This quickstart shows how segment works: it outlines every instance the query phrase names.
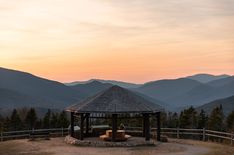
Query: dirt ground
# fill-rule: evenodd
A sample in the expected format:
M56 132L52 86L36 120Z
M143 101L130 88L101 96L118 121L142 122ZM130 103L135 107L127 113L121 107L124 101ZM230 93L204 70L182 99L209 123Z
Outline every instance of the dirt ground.
M15 140L3 142L0 143L0 155L100 155L158 155L215 155L223 154L228 155L234 155L234 147L224 145L205 142L201 142L188 140L178 140L170 139L168 143L160 143L158 146L144 147L116 148L92 147L83 147L73 146L65 143L63 138L54 138L50 140L31 141L25 140Z

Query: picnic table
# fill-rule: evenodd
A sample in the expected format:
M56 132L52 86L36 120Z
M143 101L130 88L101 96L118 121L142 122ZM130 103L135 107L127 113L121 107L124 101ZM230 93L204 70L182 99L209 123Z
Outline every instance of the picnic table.
M119 141L125 141L132 136L129 135L126 135L125 132L125 130L117 130L116 135L116 140ZM112 130L106 130L106 134L100 136L101 139L106 141L110 141L112 138Z

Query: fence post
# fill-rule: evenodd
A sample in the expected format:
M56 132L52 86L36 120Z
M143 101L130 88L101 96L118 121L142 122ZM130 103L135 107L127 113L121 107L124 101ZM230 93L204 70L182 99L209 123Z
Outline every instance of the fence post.
M3 132L1 130L1 141L3 141Z
M177 139L179 139L180 138L179 133L179 128L177 126Z
M62 138L64 135L64 130L62 126Z
M206 139L206 131L204 127L203 129L203 141L207 140Z
M231 137L231 145L233 145L233 139L234 137L232 132Z

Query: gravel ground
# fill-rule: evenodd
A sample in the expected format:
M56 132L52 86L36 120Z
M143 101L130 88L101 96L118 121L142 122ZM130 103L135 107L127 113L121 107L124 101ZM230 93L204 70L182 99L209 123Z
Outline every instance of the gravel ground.
M200 142L188 140L172 140L174 139L169 140L169 143L160 143L158 146L144 147L117 148L95 147L79 147L70 145L65 143L63 138L53 138L50 140L29 141L27 140L15 140L3 142L0 143L0 154L3 155L61 155L117 155L158 155L198 155L202 155L209 154L212 150L212 148L217 148L218 145L222 149L222 145L207 143Z

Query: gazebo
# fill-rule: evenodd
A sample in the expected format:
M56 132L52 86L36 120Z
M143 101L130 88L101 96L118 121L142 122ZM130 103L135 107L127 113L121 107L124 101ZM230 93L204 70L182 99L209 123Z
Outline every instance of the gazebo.
M126 114L139 114L143 119L143 130L142 134L145 138L146 141L149 141L151 136L150 126L150 117L156 117L157 129L157 141L160 141L160 130L161 132L160 123L160 112L162 109L160 106L147 100L139 95L131 91L118 86L112 86L112 87L84 100L69 107L65 110L71 113L71 121L70 136L74 138L74 125L75 117L80 117L80 132L79 139L82 140L84 139L84 125L86 130L86 135L89 131L89 119L95 114L103 116L107 115L110 116L112 127L112 134L111 141L116 142L117 126L117 120L121 115Z

